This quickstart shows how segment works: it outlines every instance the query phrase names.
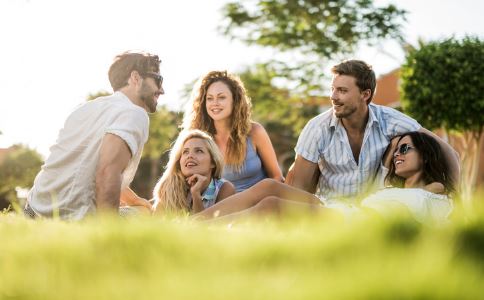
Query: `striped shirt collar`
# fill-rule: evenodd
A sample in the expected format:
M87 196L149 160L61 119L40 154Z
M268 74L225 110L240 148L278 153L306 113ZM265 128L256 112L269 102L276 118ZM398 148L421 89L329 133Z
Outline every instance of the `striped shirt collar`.
M379 123L379 121L375 114L374 110L376 109L374 104L370 103L368 106L369 116L367 124L367 127L369 127L375 123ZM332 111L330 120L329 127L334 129L339 125L341 125L341 120L334 115L333 111Z

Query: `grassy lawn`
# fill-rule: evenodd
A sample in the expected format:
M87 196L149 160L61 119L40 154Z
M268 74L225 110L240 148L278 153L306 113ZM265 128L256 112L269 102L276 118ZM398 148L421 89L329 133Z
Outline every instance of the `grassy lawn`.
M388 219L374 218L347 223L319 218L297 217L281 221L269 220L240 224L232 226L207 224L182 220L162 220L153 218L88 220L76 224L54 220L32 221L13 214L0 214L0 299L323 299L484 299L484 210L477 208L472 214L457 214L449 225L437 227L418 224L407 218L396 217Z

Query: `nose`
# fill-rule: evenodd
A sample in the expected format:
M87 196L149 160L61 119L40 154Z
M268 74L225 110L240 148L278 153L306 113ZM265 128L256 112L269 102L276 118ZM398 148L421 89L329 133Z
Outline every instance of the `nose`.
M160 91L160 94L164 94L165 92L163 86L161 86L160 89L159 93Z
M330 95L330 100L337 100L337 93L334 91L332 91Z

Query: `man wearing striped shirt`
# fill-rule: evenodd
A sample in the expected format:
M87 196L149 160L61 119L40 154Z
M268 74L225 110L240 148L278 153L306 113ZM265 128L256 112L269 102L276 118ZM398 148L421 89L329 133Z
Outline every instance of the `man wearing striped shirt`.
M371 66L362 61L356 60L349 60L332 67L333 78L331 88L332 108L310 120L301 133L296 148L296 159L292 171L290 184L307 191L314 192L319 184L319 194L322 199L335 199L353 202L369 193L377 187L382 187L384 174L384 168L382 164L382 158L386 149L394 136L410 131L423 131L437 138L444 149L445 155L449 162L455 180L459 169L457 154L450 146L435 135L419 125L417 121L392 108L376 105L371 103L376 87L376 78Z

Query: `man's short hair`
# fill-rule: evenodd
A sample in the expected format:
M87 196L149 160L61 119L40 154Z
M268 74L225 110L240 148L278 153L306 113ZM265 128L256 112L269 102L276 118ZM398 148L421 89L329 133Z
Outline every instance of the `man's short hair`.
M361 92L368 89L372 92L367 102L369 105L374 95L376 87L376 77L371 65L369 65L365 62L360 60L346 60L336 65L331 68L332 74L352 76L356 79L356 84Z
M159 56L144 52L137 52L127 51L116 56L113 63L110 67L108 74L110 83L115 92L128 84L128 80L131 75L131 71L137 71L141 74L151 72L159 73L159 68L160 62Z

